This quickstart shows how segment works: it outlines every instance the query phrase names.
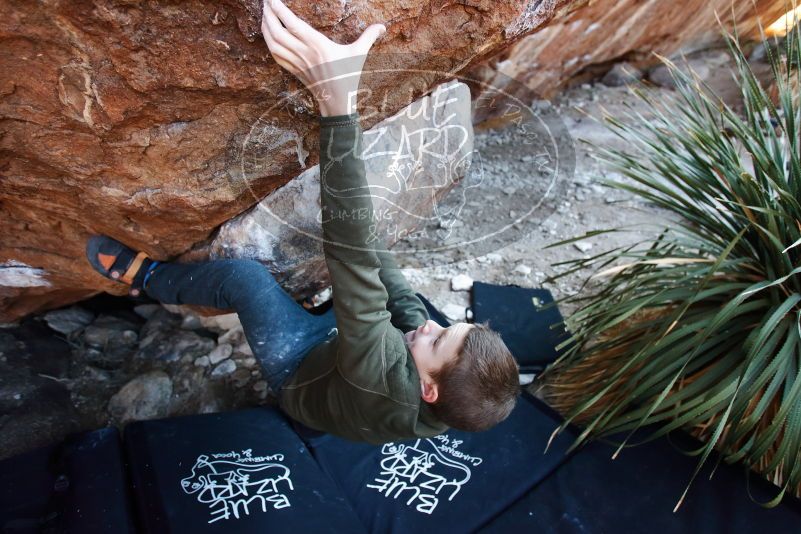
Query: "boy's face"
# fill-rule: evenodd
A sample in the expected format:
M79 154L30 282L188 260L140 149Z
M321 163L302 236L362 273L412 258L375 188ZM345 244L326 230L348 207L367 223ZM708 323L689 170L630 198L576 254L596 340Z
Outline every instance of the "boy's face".
M426 402L435 403L438 395L438 387L430 376L441 368L444 364L456 358L458 350L462 345L468 332L475 325L463 322L454 324L447 328L440 327L434 320L429 320L415 330L406 333L405 338L416 365L421 382L421 396Z

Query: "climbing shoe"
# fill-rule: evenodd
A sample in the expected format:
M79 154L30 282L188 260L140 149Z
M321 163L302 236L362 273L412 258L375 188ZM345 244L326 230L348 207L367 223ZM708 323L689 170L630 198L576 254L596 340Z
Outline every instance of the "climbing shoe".
M86 248L87 259L96 271L107 278L132 286L128 293L134 297L139 296L150 275L160 262L152 260L145 252L137 252L108 236L101 235L91 237L87 243Z

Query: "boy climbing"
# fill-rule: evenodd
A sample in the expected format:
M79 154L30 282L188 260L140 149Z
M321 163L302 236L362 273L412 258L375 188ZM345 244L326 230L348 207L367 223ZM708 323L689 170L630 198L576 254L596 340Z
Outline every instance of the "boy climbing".
M437 435L451 427L468 431L483 431L508 417L519 394L518 366L498 334L483 324L457 323L445 329L431 319L383 244L370 236L372 206L362 153L362 132L358 114L350 98L358 89L362 68L371 45L387 30L380 24L370 26L352 45L336 44L296 16L279 0L266 0L261 28L268 48L277 63L301 80L318 101L320 112L320 171L323 247L333 289L333 314L311 315L280 287L265 266L250 260L219 260L200 263L157 262L107 236L94 236L87 244L87 260L104 276L130 285L132 294L143 292L164 303L200 305L237 311L247 339L281 408L291 417L309 427L351 439L377 443Z

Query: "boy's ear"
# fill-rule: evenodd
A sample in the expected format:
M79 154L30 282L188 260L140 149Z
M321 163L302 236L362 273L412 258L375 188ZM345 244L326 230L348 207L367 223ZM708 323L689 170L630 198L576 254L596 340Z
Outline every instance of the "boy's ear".
M421 398L426 402L431 403L435 403L438 397L438 386L434 383L427 382L421 379Z

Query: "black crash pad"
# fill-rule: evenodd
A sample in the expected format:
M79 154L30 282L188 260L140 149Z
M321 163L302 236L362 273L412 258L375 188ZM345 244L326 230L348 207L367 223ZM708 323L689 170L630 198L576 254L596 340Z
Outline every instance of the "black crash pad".
M291 429L285 417L273 408L256 408L248 410L133 423L126 428L124 438L140 526L147 533L223 532L228 533L283 532L297 533L314 532L365 532L343 496L319 469L302 441Z
M557 351L556 347L570 337L563 324L563 318L556 305L546 306L554 302L553 296L547 289L527 288L511 285L496 285L479 282L474 282L471 294L471 306L474 322L489 322L491 328L499 333L519 364L522 372L539 372L556 359L566 348Z
M433 531L453 533L472 532L493 518L538 483L545 479L565 461L564 451L568 442L567 436L558 438L547 453L543 453L550 435L558 424L558 416L539 401L524 394L509 418L489 431L478 433L451 431L438 437L383 444L379 446L352 442L327 435L310 440L309 447L324 471L337 483L369 531L376 533L403 533Z
M38 449L0 462L0 532L12 534L47 532L93 533L108 532L122 533L134 532L126 478L118 431L112 427L70 436L61 444Z
M616 448L597 441L580 450L548 478L539 484L482 531L489 533L520 532L614 534L620 533L641 534L748 534L757 532L796 533L801 531L801 509L797 500L788 497L778 508L766 509L751 501L748 495L744 467L721 464L709 481L715 458L711 459L693 483L685 500L676 513L672 512L697 464L698 458L680 453L699 448L700 443L686 435L678 433L666 438L624 449L615 461L610 458ZM751 474L750 485L754 498L764 502L776 495L777 489L761 478Z

